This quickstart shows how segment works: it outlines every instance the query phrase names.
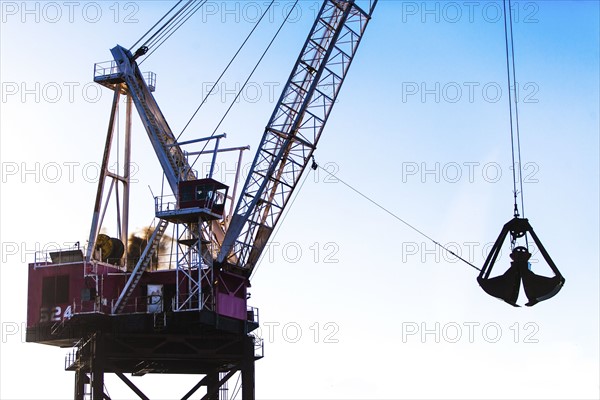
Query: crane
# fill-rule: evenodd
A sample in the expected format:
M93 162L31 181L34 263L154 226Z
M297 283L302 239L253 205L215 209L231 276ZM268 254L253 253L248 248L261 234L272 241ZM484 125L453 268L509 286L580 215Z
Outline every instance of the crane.
M213 177L215 160L219 152L236 150L242 153L247 147L220 149L224 134L184 141L178 141L154 97L155 74L141 72L138 62L151 48L144 43L134 51L118 45L111 49L113 61L95 65L94 81L114 92L104 153L87 249L64 249L35 260L29 267L29 287L27 341L74 348L65 359L65 369L75 372L74 399L104 399L104 373L114 373L142 399L148 398L124 374L139 376L151 373L199 374L204 377L181 398L188 399L201 387L206 387L205 400L218 400L231 377L240 373L242 400L254 399L254 362L262 357L262 341L252 333L259 325L258 310L247 305L250 277L304 172L314 161L313 154L378 0L324 0L265 129L247 178L231 215L226 215L225 202L235 200L228 186ZM132 114L135 107L159 162L171 193L155 197L155 223L138 258L132 261L127 256ZM111 148L118 119L121 96L126 96L125 148L122 175L109 170ZM168 224L175 226L176 268L167 270L152 269ZM118 230L116 238L100 233L111 193L117 198ZM190 1L170 9L170 21L182 21L205 2ZM200 178L189 155L212 153L211 169L208 176ZM188 152L184 146L214 143L213 151Z
M95 65L93 81L113 91L113 100L88 243L85 252L78 247L46 253L29 265L29 291L26 341L74 348L65 359L65 369L75 372L74 399L104 399L104 373L114 373L142 399L148 398L124 373L140 376L156 373L192 374L204 376L181 398L188 399L205 386L204 400L224 400L228 382L238 373L242 399L254 399L254 362L263 357L263 341L253 333L260 325L258 309L248 306L250 279L271 236L278 225L306 168L315 165L313 155L378 0L324 0L264 132L236 204L237 186L230 195L228 185L213 178L217 154L227 151L239 151L240 155L249 147L220 148L225 133L181 142L170 127L153 94L156 76L140 71L139 59L153 52L152 45L171 21L185 22L204 2L190 1L172 8L167 23L136 49L118 45L111 49L113 60ZM487 293L515 306L522 279L530 306L554 296L565 282L526 219L516 217L504 227L477 280ZM135 108L161 167L170 193L154 197L154 222L136 258L129 258L129 200L132 115ZM111 171L109 165L123 95L126 99L125 147L122 173ZM529 232L556 276L551 278L537 275L529 270L527 248L515 243ZM175 268L157 268L156 259L169 224L174 226ZM513 248L511 268L502 276L489 276L503 241L510 233ZM117 237L100 233L111 194L117 199ZM208 176L200 177L190 156L212 154ZM202 151L188 151L189 146L204 144ZM204 151L209 144L215 145L212 150Z

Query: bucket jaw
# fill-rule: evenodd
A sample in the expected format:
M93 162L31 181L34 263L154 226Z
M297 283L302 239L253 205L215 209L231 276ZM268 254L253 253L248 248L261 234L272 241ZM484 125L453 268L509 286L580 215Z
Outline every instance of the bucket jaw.
M560 272L541 243L527 219L515 217L504 226L497 240L491 250L477 279L479 284L485 292L514 306L519 307L516 303L519 295L520 288L522 283L525 293L529 301L524 305L532 306L557 294L565 283L565 279ZM510 256L512 260L509 268L503 274L491 278L489 277L506 236L510 233L513 244L519 238L524 236L529 233L538 247L543 257L555 275L551 277L538 275L531 271L529 260L531 255L526 247L518 246L513 249Z

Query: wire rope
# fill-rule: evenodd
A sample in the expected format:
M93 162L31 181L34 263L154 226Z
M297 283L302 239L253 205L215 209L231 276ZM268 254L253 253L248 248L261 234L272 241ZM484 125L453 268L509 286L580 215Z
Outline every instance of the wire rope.
M157 50L176 32L208 1L204 0L197 4L194 8L190 8L186 13L181 16L178 21L177 21L163 32L159 38L149 47L153 47L152 51L146 55L144 59L139 63L140 65Z
M253 75L261 63L267 53L278 36L284 26L287 22L290 16L295 9L299 1L300 0L296 0L293 5L266 48L238 92L223 116L213 131L210 137L214 136L217 131L233 107L246 86ZM192 168L198 160L201 154L199 154L191 165Z
M508 94L510 126L512 164L514 209L514 216L519 217L518 197L520 196L521 208L521 213L524 218L524 203L521 156L520 137L518 114L518 108L517 87L514 50L514 41L511 8L511 0L504 0L503 4L504 8L504 20L505 42ZM517 180L519 183L519 189L517 189ZM516 156L515 153L515 139L516 141ZM514 119L513 116L513 103L514 105ZM511 75L511 66L512 68L512 78ZM508 13L507 10L507 2L508 4Z
M180 0L166 13L143 35L129 48L129 52L130 51L146 37L163 19L167 17L167 15L171 13L183 0Z
M197 108L188 121L178 136L176 140L178 140L188 127L199 111L212 93L215 88L239 54L248 41L259 25L273 4L275 0L272 0L271 2L252 29L238 49L223 71Z

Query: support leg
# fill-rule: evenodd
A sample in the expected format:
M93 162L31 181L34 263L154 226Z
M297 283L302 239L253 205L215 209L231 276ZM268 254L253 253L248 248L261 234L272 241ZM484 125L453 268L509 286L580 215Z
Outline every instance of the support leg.
M78 369L75 373L75 381L74 396L74 400L84 400L85 386L86 374L80 369Z
M219 390L220 386L219 377L219 373L215 370L207 375L207 393L209 394L207 400L219 400Z
M255 400L255 385L254 352L254 343L252 337L247 337L245 341L244 348L244 358L242 364L241 372L242 390L242 400Z
M104 362L103 339L101 335L97 332L93 340L92 353L91 383L92 395L92 400L104 400Z

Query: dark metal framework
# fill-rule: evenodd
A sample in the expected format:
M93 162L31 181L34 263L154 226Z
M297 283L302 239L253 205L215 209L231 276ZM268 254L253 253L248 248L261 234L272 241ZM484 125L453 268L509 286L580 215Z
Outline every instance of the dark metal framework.
M528 219L515 217L504 225L500 234L490 251L477 279L479 284L485 292L506 302L518 308L517 301L522 281L528 301L525 305L532 306L542 301L549 299L558 293L565 283L565 279L560 272L531 226ZM531 267L528 261L531 256L526 247L522 246L515 247L518 238L522 238L530 234L534 242L553 273L553 277L538 275L531 271ZM490 277L491 273L505 240L510 234L512 251L511 256L512 261L509 269L501 275Z
M162 374L186 374L202 376L192 388L180 394L182 399L189 399L202 387L207 388L202 400L220 400L219 393L224 391L232 377L239 375L241 399L254 399L254 362L262 357L262 341L251 335L242 332L255 328L258 324L239 324L223 321L219 323L214 314L204 312L201 316L203 323L198 323L198 314L190 312L165 315L165 321L158 321L150 315L138 315L134 320L125 316L117 317L79 316L65 325L61 331L52 333L53 337L83 337L65 359L65 369L75 372L74 400L90 399L95 400L111 399L105 391L104 376L108 373L116 374L141 399L150 399L124 375L130 373L135 376L157 373ZM47 337L48 332L38 332L39 338ZM153 326L152 335L146 332L148 325ZM230 399L229 395L220 398Z
M206 393L201 400L219 400L219 394L236 373L241 374L241 395L243 399L254 399L254 362L255 358L253 338L247 337L224 340L222 335L215 337L173 337L165 336L153 337L151 343L146 336L118 337L97 332L65 359L65 369L75 372L74 400L83 400L88 398L97 399L111 399L105 391L104 377L108 373L114 373L142 400L150 400L125 374L131 372L133 376L141 376L150 373L189 374L195 373L203 376L196 384L185 393L180 394L182 400L190 399L201 387L206 387ZM145 341L149 349L139 349L139 341ZM135 348L130 347L133 341L137 342ZM217 349L207 348L206 342Z

